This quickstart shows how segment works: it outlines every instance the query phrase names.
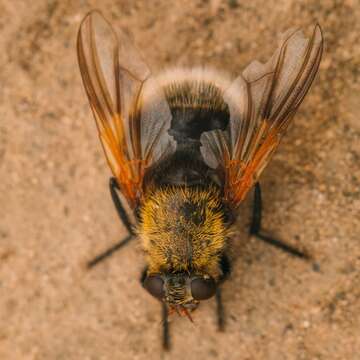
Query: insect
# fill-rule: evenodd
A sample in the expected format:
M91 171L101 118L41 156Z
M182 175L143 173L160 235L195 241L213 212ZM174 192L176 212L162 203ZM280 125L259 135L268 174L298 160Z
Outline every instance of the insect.
M83 82L97 126L102 146L113 175L110 181L110 192L119 216L130 234L113 247L90 262L89 267L93 266L135 238L141 239L147 265L141 277L142 286L162 303L163 325L163 347L170 348L168 315L175 312L192 320L192 313L200 302L215 297L217 303L219 329L224 328L224 311L221 295L221 285L230 275L231 261L228 255L233 224L237 216L237 209L251 188L255 187L253 217L250 233L262 240L296 256L306 258L306 254L287 244L264 235L261 230L261 197L259 177L279 144L290 122L310 87L318 70L323 50L323 40L320 26L316 25L311 36L306 39L300 30L289 30L282 36L279 47L265 64L254 61L234 80L206 68L169 70L154 76L124 31L116 33L99 11L92 11L82 21L78 35L77 52Z

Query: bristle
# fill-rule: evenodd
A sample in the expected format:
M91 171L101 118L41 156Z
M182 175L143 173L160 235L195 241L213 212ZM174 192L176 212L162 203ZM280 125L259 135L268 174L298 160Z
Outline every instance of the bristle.
M227 232L224 222L224 216L219 191L212 187L206 189L192 188L167 187L156 191L146 198L143 204L138 232L143 242L143 246L148 256L149 272L170 271L192 271L205 272L216 278L220 275L218 266L219 262L219 255L226 245Z
M228 230L225 225L224 214L220 191L217 187L211 186L204 188L192 187L166 186L146 193L140 209L140 221L137 231L142 240L144 250L147 254L148 272L153 273L164 272L185 272L206 273L216 279L221 275L220 264L220 257L227 245ZM176 68L162 73L152 82L156 87L145 87L143 98L145 102L151 103L163 92L171 110L204 109L205 113L214 111L227 114L229 110L229 90L233 88L229 77L216 71L202 68L188 69L182 69ZM230 96L235 100L236 92L230 90Z
M177 67L165 70L156 76L156 81L160 87L164 87L171 83L175 82L180 83L184 81L199 82L208 82L213 83L217 87L224 91L231 85L231 81L230 77L227 73L218 71L214 69L202 67L188 68L181 68Z
M231 82L230 78L226 73L222 73L212 69L199 67L190 69L182 68L175 68L163 71L154 78L157 85L163 92L171 108L202 108L212 110L217 110L221 111L227 108L224 99L224 93L230 88ZM145 100L149 100L156 95L153 88L148 88L144 93ZM238 95L234 93L234 98Z

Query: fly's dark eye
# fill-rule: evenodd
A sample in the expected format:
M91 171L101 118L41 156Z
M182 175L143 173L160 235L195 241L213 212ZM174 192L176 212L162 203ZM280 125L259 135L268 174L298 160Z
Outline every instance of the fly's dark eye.
M207 279L201 278L196 278L191 281L191 289L192 295L195 300L204 300L208 299L214 295L216 291L216 286L215 281L211 278Z
M144 288L153 296L159 299L160 301L164 296L164 282L161 277L157 275L152 275L154 276L150 276L146 277L143 283Z

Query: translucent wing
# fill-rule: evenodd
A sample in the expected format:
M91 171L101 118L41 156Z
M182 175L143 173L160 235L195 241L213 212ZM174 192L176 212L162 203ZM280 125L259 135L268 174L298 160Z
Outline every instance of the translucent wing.
M116 34L110 25L97 10L88 14L82 22L78 33L77 50L79 65L84 85L96 122L101 142L109 165L124 196L132 207L136 206L142 194L142 182L146 168L150 166L174 144L167 132L170 125L171 117L170 110L164 97L152 77L148 68L139 55L127 36L123 33ZM143 95L151 93L151 98Z
M256 181L277 147L291 120L311 85L318 70L323 50L323 40L320 28L317 24L310 39L305 38L300 30L289 30L282 37L281 44L269 61L265 64L254 61L245 70L242 75L235 80L224 96L229 105L230 113L229 127L224 131L217 130L206 133L201 138L202 145L201 152L208 165L221 171L225 181L225 198L235 207L244 199L248 191Z

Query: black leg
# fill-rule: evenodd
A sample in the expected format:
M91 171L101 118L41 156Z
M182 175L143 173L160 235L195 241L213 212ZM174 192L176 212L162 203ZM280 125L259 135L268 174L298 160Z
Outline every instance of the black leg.
M161 302L162 310L162 346L165 351L171 350L170 349L170 336L169 327L168 312L168 308L166 304L167 303ZM146 266L141 273L140 282L142 286L144 286L144 282L146 278L148 269Z
M107 250L104 252L100 254L93 259L87 263L87 267L90 268L94 267L96 265L103 260L107 258L113 254L115 252L131 241L134 237L133 235L128 235L128 236L118 243L111 247Z
M162 303L162 315L163 335L163 341L162 346L163 344L163 349L167 351L170 350L170 337L169 328L168 313L168 309L166 304L164 303Z
M230 276L231 270L231 265L230 260L226 254L221 255L220 263L220 267L222 271L222 274L219 280L219 281L215 296L217 317L218 329L220 331L224 331L225 329L225 313L224 306L222 301L222 297L221 284Z
M224 282L230 275L231 273L231 263L229 258L226 254L222 254L221 258L220 259L220 266L222 273L222 274L219 280L220 283Z
M127 229L129 233L129 234L134 235L134 232L132 228L132 225L126 212L122 204L118 194L117 191L119 188L116 180L113 176L109 181L109 187L112 199L118 214L121 221Z
M259 232L261 228L262 207L262 205L261 190L259 182L258 184L257 182L255 185L254 195L253 210L252 217L252 221L250 229L250 234L252 234L257 235Z
M221 332L225 330L225 313L223 304L222 300L222 296L221 289L219 286L216 291L216 300L217 312L218 330L221 331Z
M250 234L255 236L261 240L286 252L294 256L305 259L310 259L309 255L297 249L296 248L281 241L265 235L261 233L262 204L260 183L256 183L255 185L254 200L252 222L250 228Z
M120 219L128 231L129 235L119 242L101 254L97 256L87 264L88 268L92 268L93 267L103 260L111 256L115 252L124 246L128 243L135 238L135 234L132 228L132 226L128 216L122 204L117 191L119 188L117 184L116 179L112 177L109 181L109 187L112 199Z

